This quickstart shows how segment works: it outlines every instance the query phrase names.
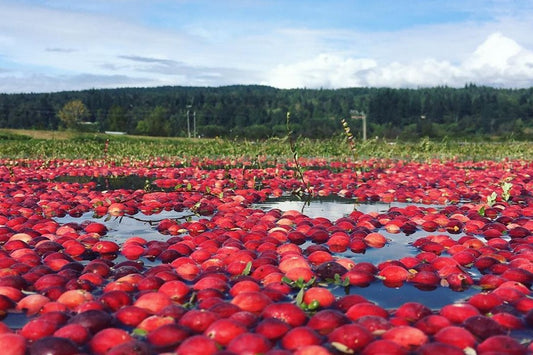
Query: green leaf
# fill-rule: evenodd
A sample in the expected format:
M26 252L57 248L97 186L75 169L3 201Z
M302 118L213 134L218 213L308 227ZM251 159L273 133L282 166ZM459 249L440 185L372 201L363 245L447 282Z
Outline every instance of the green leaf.
M507 181L502 184L502 190L503 190L502 194L502 198L506 201L508 201L510 198L510 191L513 186L513 184Z
M304 287L308 287L313 285L315 283L316 279L316 277L312 277L308 282L303 285Z
M299 278L294 282L296 283L294 283L297 288L303 288L305 287L305 283L303 278L301 277Z
M296 302L298 306L302 307L302 305L305 305L303 301L304 293L305 292L304 288L301 288L296 297Z
M242 273L240 274L244 276L245 276L249 275L252 267L252 263L250 260L246 265Z
M294 286L294 281L285 276L283 276L281 280L281 281L290 286Z
M313 300L307 307L308 310L313 311L319 308L320 307L320 303L316 300Z
M344 278L341 285L344 287L349 287L350 285L350 281L348 277Z
M491 192L493 193L489 196L487 196L487 205L488 205L492 207L494 204L497 198L497 196L496 192Z
M138 328L136 328L132 331L132 335L136 337L146 337L148 333L146 330Z

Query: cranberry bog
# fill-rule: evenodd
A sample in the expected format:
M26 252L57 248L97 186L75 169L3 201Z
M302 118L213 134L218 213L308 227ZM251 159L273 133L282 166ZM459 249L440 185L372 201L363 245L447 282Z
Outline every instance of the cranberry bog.
M533 163L523 159L502 160L432 159L427 160L303 158L294 159L200 158L111 159L72 159L7 158L0 161L0 340L4 354L428 354L525 354L533 352L533 299L530 292L533 279Z

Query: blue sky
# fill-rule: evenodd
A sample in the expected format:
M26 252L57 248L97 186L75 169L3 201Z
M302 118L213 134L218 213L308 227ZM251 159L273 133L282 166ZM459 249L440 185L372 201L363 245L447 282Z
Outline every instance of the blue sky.
M533 86L533 1L493 0L327 0L158 0L150 1L128 0L0 0L0 92L42 92L96 88L137 87L168 85L199 86L216 86L238 84L259 84L285 88L401 87L412 88L442 85L461 87L469 83L499 87L517 88Z

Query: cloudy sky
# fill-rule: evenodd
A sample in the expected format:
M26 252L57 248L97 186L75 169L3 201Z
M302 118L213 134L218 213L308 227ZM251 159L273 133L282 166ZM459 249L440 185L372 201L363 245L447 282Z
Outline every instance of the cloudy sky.
M533 1L523 0L201 0L0 0L0 93L43 92L97 88L136 87L171 85L194 86L216 86L236 84L258 84L284 88L400 87L413 88L442 85L461 87L468 83L511 88L533 87Z

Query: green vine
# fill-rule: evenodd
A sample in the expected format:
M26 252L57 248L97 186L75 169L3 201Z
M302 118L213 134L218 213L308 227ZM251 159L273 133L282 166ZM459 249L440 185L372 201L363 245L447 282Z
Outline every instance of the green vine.
M355 146L355 142L354 137L348 124L346 120L343 118L342 120L341 118L342 127L343 125L344 134L348 142L350 149L354 156L355 157L357 157L357 150Z
M287 138L288 138L290 149L293 159L295 165L296 173L298 176L304 187L304 194L311 195L310 187L308 182L306 182L303 171L303 169L299 162L298 152L296 144L296 141L293 137L294 133L290 127L290 112L287 112L286 119Z

